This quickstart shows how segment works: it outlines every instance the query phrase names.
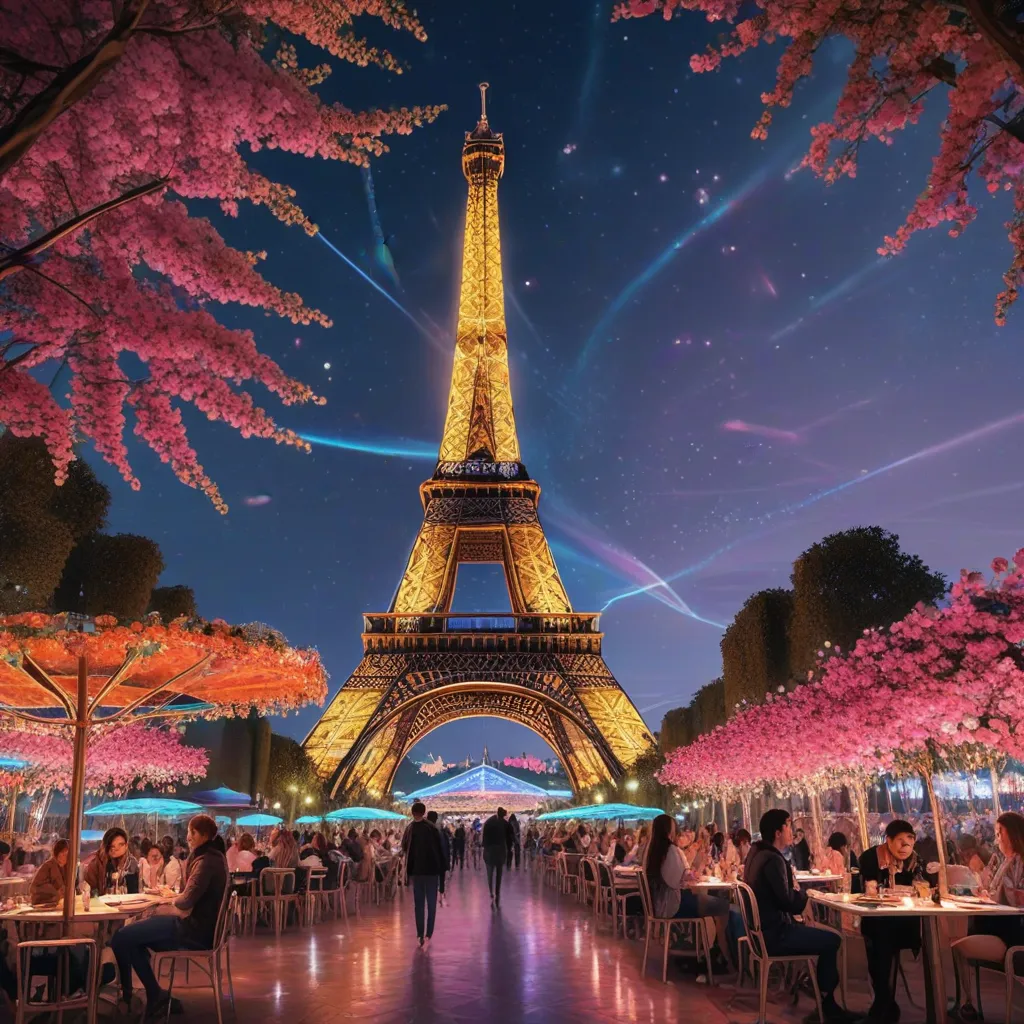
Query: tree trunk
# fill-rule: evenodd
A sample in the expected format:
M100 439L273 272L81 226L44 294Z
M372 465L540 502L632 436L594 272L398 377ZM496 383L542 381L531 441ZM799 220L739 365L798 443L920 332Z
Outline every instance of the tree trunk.
M8 253L0 257L0 281L26 268L31 260L61 239L74 233L105 213L129 203L136 199L162 189L167 183L167 178L161 178L130 190L122 195L97 206L83 214L77 216L55 228L19 249Z
M941 807L935 793L933 782L933 776L931 770L925 769L922 773L932 811L937 849L939 872L939 892L941 897L946 898L949 893L947 875L946 846Z
M45 129L66 110L92 90L110 68L120 60L148 5L148 0L137 0L137 4L128 4L117 21L95 48L61 71L38 93L32 97L0 132L0 179L28 151Z
M992 790L992 804L994 816L998 818L1002 814L999 789L999 773L995 765L991 765L990 771Z

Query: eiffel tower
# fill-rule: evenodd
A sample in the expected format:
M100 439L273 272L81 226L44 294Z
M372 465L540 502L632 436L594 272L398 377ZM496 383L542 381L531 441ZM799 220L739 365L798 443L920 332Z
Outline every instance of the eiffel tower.
M389 792L398 765L414 744L440 725L469 716L495 716L522 723L543 738L556 753L576 791L619 779L653 740L636 709L604 662L598 614L573 611L537 515L540 488L522 463L510 391L497 195L505 159L503 137L489 128L483 82L480 119L462 147L462 167L468 186L460 297L453 370L446 419L435 472L419 489L425 516L389 612L364 614L363 658L303 743L333 796L364 792L374 797ZM513 613L467 616L450 613L460 563L496 563L503 566Z

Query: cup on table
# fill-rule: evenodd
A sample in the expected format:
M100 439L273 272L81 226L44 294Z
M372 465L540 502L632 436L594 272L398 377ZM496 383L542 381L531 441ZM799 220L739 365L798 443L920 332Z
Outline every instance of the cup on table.
M865 895L877 897L878 893L878 881L865 881Z

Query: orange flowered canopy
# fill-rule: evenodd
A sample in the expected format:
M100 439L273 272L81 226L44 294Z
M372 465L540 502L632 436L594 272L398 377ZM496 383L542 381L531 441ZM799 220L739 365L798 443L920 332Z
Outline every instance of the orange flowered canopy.
M99 617L84 630L66 616L29 613L0 617L0 705L18 709L60 707L63 702L40 681L36 668L74 700L77 691L80 657L86 657L90 696L95 697L114 675L123 669L122 678L103 696L102 707L124 708L156 687L164 687L139 710L181 697L208 703L218 715L255 709L262 713L273 713L325 700L327 677L317 651L291 648L270 631L259 634L218 621L177 620L166 626L155 616L123 626L110 617Z

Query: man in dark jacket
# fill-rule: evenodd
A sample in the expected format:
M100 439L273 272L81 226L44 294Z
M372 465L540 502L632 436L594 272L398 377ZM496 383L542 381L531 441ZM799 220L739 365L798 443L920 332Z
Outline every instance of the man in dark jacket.
M438 890L439 902L442 908L445 904L445 879L451 865L451 843L447 832L438 822L438 812L432 810L427 813L427 819L438 831L441 842L442 856L442 868L438 877Z
M753 891L757 903L764 942L769 955L787 956L804 955L817 956L817 978L822 997L825 1022L847 1022L859 1019L840 1007L833 996L838 983L837 956L840 946L840 937L834 933L795 922L794 915L802 914L809 898L798 886L791 866L781 852L794 841L790 813L781 809L772 809L763 814L760 821L761 840L751 846L744 868L744 881Z
M461 872L464 868L466 839L466 829L463 823L459 822L454 832L452 847L452 869L453 871L457 863Z
M512 837L509 847L506 866L508 870L512 869L514 858L515 864L515 869L519 871L521 852L521 831L519 822L514 812L512 813L508 821Z
M425 818L426 809L424 804L418 801L411 808L413 822L407 827L402 840L402 849L406 856L407 877L413 889L414 907L418 940L421 948L426 948L429 944L434 928L439 877L444 868L443 852L440 834L436 826Z
M146 1021L156 1021L167 1015L169 996L160 987L153 973L148 952L184 949L211 949L228 876L226 858L213 842L218 832L216 822L207 815L198 815L189 820L187 837L191 853L186 864L184 890L173 901L158 908L155 916L120 929L112 938L110 945L118 965L123 1000L130 1008L132 993L132 970L137 975L145 988L147 998Z
M496 909L500 907L500 897L502 873L505 866L509 848L513 840L513 835L511 827L506 819L506 809L499 807L496 814L487 819L483 826L482 835L483 856L487 874L488 886L491 896L492 904Z

